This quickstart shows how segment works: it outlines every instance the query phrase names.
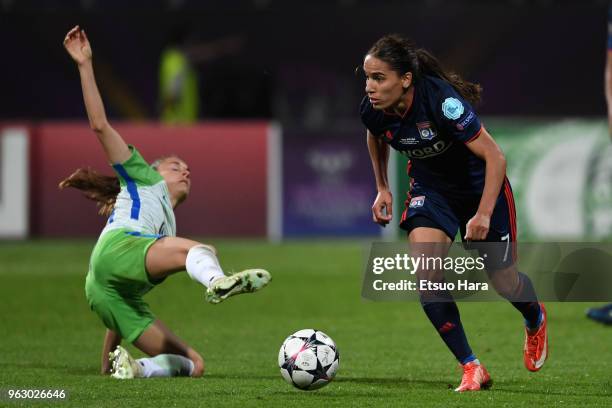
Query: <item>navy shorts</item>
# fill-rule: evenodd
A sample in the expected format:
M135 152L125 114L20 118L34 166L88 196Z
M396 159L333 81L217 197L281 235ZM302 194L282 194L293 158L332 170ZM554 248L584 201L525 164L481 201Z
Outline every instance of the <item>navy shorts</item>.
M417 227L422 226L437 228L445 232L453 242L458 231L461 233L461 239L465 242L466 224L476 213L481 199L481 195L458 192L441 192L429 187L420 185L416 180L411 186L406 203L406 208L402 215L400 227L408 232ZM490 221L490 228L486 239L480 242L500 242L499 250L507 254L509 246L511 256L497 256L489 258L487 269L500 269L512 265L516 260L516 214L512 190L509 181L505 178ZM473 242L465 247L472 249L478 249L478 242ZM489 250L498 246L487 245Z

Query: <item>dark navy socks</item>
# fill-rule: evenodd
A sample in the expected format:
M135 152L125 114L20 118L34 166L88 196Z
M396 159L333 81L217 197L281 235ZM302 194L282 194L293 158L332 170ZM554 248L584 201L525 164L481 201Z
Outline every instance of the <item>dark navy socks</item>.
M461 364L465 364L476 359L468 343L460 318L459 311L455 302L451 300L443 302L431 302L422 300L422 307L431 322L438 332L440 336L450 350ZM451 295L447 292L448 298L452 299Z
M529 277L519 271L519 283L513 296L509 299L514 307L521 312L525 320L525 325L530 329L537 329L541 323L542 315L535 290ZM513 301L514 298L518 301Z

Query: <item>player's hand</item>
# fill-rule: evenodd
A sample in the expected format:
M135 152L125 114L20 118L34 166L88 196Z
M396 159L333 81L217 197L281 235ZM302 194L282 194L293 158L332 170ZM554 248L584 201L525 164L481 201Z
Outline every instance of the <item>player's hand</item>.
M79 65L81 65L92 59L92 52L91 47L84 30L83 30L78 26L76 26L67 33L63 43L65 48L74 61Z
M466 228L466 233L464 239L472 241L481 241L487 238L490 226L490 216L484 215L478 213L470 219L467 223Z
M382 190L384 191L379 191L372 207L373 221L384 227L391 221L392 217L392 204L393 200L391 192L387 190Z

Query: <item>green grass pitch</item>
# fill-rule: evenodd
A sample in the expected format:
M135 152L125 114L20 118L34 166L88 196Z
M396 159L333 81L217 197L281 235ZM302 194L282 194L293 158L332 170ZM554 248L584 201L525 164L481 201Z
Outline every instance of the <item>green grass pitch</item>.
M298 241L275 245L257 241L215 241L226 271L261 265L273 273L271 285L260 293L232 298L216 306L203 301L203 288L183 274L173 276L146 296L157 316L205 357L207 371L202 379L183 378L118 381L98 374L104 328L85 303L83 286L92 241L34 241L21 243L0 243L0 389L59 388L67 390L68 400L59 402L11 402L0 399L0 405L149 407L224 406L307 406L522 407L571 407L612 406L612 328L595 324L584 317L585 304L548 304L550 331L550 359L540 373L530 373L522 366L522 318L507 302L460 304L463 319L473 350L490 371L495 383L490 391L458 395L450 390L460 382L461 372L417 303L377 303L361 300L360 293L364 261L369 243L354 241ZM277 352L285 337L298 329L313 327L324 331L336 341L341 354L337 378L325 388L311 392L297 391L282 380L277 367Z

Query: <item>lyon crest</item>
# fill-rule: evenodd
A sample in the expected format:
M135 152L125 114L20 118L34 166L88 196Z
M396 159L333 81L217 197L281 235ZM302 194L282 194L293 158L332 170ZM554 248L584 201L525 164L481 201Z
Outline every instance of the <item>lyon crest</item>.
M435 130L432 126L430 122L426 121L428 122L424 122L416 123L416 124L420 137L424 140L429 140L433 139L436 135L436 131Z

